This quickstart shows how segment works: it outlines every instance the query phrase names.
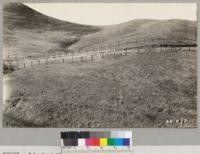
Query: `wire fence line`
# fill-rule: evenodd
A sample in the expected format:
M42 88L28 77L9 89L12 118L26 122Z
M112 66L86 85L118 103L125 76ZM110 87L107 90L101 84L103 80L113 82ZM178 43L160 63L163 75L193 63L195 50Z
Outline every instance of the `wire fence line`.
M144 43L148 41L144 40L143 44L142 43L138 43L134 45L116 48L98 48L98 50L94 50L94 48L87 49L87 53L84 49L83 52L66 54L53 55L43 58L30 59L24 58L13 58L9 57L9 58L3 60L4 64L10 66L14 66L16 70L20 69L24 69L28 67L44 65L55 63L59 63L72 62L72 63L77 62L91 61L103 59L106 55L113 55L114 58L117 54L125 55L125 56L129 54L130 53L134 53L155 52L165 52L192 51L196 51L197 47L192 43L184 43L187 41L182 41L176 42L172 41L164 42L164 41L156 43L152 43L153 41L150 43Z
M76 55L88 52L98 53L102 51L104 52L105 50L109 52L110 51L127 49L138 48L136 47L141 48L149 46L153 47L158 46L189 46L193 47L198 45L197 44L196 40L189 39L185 40L170 39L162 38L148 38L144 39L134 39L128 40L124 39L117 42L114 40L110 41L106 41L102 43L91 45L89 46L79 47L79 49L77 49ZM67 56L73 55L73 53L63 53L65 54L45 55L40 55L40 57L32 56L25 57L6 55L5 59L21 60L30 59L38 59L42 57L45 58L53 58Z
M165 38L155 38L151 37L153 38L137 39L126 39L116 40L106 41L101 43L95 44L91 46L85 46L80 49L80 51L97 50L107 49L111 49L116 48L114 49L126 48L142 46L147 45L171 45L169 46L178 45L185 45L196 46L197 43L196 40L190 39L177 39L171 38L173 39Z

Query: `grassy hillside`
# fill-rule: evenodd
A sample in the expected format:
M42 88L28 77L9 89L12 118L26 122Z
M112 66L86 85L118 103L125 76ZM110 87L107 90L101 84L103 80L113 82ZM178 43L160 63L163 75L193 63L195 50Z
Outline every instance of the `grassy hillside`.
M87 46L92 46L99 43L109 41L114 41L117 43L120 41L126 40L129 41L137 39L139 40L155 38L162 38L170 40L185 40L189 39L196 40L197 38L197 22L195 21L179 20L157 20L141 19L137 19L139 20L134 20L124 23L116 25L104 27L102 31L96 32L83 37L81 40L71 46L70 49L75 50Z
M100 43L108 41L115 41L114 44L118 43L121 40L127 40L129 41L137 39L159 38L176 39L191 39L196 40L197 36L197 22L193 21L181 20L153 20L141 19L135 20L120 24L110 26L106 26L102 27L81 25L55 19L42 14L20 3L9 3L4 6L3 10L4 50L4 56L11 55L30 57L39 57L44 56L50 54L56 54L73 51L76 52L80 49L87 46L93 46Z
M81 63L61 63L33 67L29 69L20 70L7 75L7 78L4 83L5 87L11 90L4 106L4 126L29 127L127 127L181 127L181 124L173 125L166 125L165 122L170 119L187 119L187 123L182 126L187 127L195 127L197 115L197 83L196 52L190 52L167 52L163 53L149 52L138 54L134 54L127 56L120 56L115 58L107 57L101 61L89 61Z
M60 61L52 64L28 67L15 71L11 68L4 65L8 72L4 76L4 91L3 122L5 127L82 127L127 127L193 127L197 126L197 79L196 52L189 51L173 52L151 52L156 48L147 48L145 53L132 53L128 56L116 55L114 59L111 55L97 60L71 63L66 61L64 63ZM190 39L197 40L197 24L195 21L177 20L135 20L121 24L109 26L101 27L80 25L55 19L41 14L22 4L16 3L10 3L5 5L3 9L4 39L4 55L34 57L40 57L50 54L55 54L67 52L76 51L86 46L93 46L99 43L113 41L117 43L121 40L149 39L153 37L158 39L163 38L170 40ZM164 122L171 119L175 120L188 119L184 125L169 125Z
M9 3L4 5L3 10L3 21L4 43L4 54L16 55L21 56L39 56L47 54L62 53L69 51L68 48L70 45L80 40L83 35L98 31L101 29L94 26L88 26L76 24L52 18L42 14L34 10L23 4L19 3Z

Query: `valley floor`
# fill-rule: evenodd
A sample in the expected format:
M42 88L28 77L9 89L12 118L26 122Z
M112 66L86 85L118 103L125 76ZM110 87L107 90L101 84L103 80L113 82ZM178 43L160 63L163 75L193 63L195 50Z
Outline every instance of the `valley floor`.
M123 127L129 128L136 127L197 127L197 77L196 52L165 52L161 53L151 52L137 54L129 54L128 56L116 55L115 58L108 56L100 61L89 61L72 63L70 62L47 65L41 65L41 67L33 67L29 69L23 69L7 74L4 83L4 91L10 89L5 100L3 117L4 127L80 127L100 127L104 128ZM168 123L169 120L175 120L178 122L174 124ZM184 119L185 123L179 122Z

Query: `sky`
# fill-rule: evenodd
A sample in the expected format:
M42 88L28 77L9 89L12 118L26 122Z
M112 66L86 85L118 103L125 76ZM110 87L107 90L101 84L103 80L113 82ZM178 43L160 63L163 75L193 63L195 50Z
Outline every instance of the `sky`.
M135 19L177 19L196 20L197 9L196 3L139 3L24 3L24 4L41 13L58 19L80 24L91 25L109 25L122 23L128 21Z

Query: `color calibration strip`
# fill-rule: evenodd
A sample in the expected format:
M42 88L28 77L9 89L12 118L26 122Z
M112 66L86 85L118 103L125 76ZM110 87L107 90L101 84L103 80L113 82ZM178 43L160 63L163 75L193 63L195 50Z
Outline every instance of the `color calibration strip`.
M69 147L73 150L78 152L78 151L82 150L82 151L86 150L90 150L94 151L99 150L110 150L114 151L119 150L130 150L132 147L132 132L130 131L98 131L100 132L94 131L89 132L87 131L76 131L78 132L73 131L69 131L67 132L61 132L61 143L62 147Z

